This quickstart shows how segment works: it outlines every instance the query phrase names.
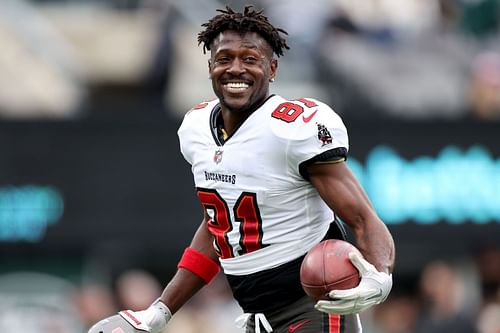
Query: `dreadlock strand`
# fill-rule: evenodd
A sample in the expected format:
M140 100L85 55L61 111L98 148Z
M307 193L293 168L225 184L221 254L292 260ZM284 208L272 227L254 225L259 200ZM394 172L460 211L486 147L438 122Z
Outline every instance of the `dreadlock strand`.
M263 10L256 10L250 5L245 7L243 13L236 12L230 7L226 5L226 9L217 9L216 11L220 13L215 16L207 22L202 25L205 29L198 34L198 45L202 44L204 53L210 50L211 45L214 39L222 32L228 30L235 30L243 32L255 32L262 36L269 44L274 52L278 57L283 55L285 49L289 49L286 40L280 35L289 35L284 29L274 27L263 13Z

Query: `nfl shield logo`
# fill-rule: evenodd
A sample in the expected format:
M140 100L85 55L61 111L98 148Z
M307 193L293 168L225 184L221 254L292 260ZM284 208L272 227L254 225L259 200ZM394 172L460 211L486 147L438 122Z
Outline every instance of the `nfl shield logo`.
M221 150L217 150L214 155L213 160L216 164L219 164L220 163L222 159L223 151Z

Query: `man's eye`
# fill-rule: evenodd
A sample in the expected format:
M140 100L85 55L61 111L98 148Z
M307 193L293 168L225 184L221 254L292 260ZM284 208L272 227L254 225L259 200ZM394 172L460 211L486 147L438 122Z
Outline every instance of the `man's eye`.
M215 61L216 63L221 64L226 64L230 62L230 59L227 57L220 57L222 58L217 58Z
M246 57L243 59L245 63L250 64L254 64L259 60L255 57L249 56L250 57Z

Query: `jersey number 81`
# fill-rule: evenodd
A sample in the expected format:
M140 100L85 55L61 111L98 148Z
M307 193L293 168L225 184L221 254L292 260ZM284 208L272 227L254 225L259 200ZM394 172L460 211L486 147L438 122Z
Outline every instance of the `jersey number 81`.
M198 188L197 193L199 200L206 211L212 210L213 212L209 221L207 221L208 229L214 237L215 248L218 255L223 259L235 257L233 249L229 243L227 234L234 229L230 219L230 209L227 203L216 190L212 189ZM262 221L259 209L257 203L257 198L255 193L247 192L242 192L233 208L234 221L239 222L239 231L240 237L239 242L240 248L237 253L240 255L249 253L267 246L262 243Z

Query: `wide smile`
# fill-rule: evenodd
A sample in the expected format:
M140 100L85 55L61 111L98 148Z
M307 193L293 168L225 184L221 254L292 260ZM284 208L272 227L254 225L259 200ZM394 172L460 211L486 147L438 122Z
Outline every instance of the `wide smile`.
M225 91L236 94L245 92L250 88L251 84L244 82L226 82L228 83L223 83L222 85Z

